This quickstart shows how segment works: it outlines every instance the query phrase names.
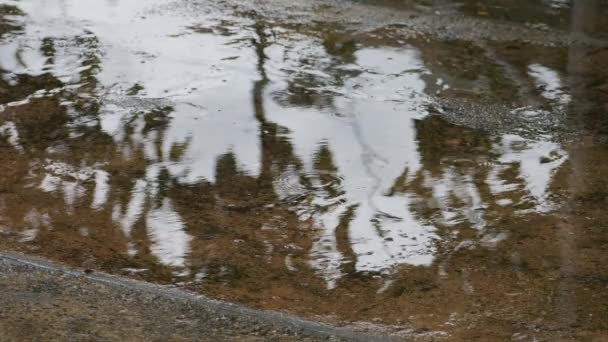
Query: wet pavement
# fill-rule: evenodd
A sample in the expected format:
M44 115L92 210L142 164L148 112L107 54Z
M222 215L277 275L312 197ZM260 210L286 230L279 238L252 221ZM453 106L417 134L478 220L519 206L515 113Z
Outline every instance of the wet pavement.
M0 248L18 250L89 270L99 270L178 287L249 306L284 311L335 324L372 324L388 332L413 331L436 339L550 341L608 339L608 210L608 116L608 5L602 1L529 1L518 7L515 1L301 1L163 1L1 0L0 13Z

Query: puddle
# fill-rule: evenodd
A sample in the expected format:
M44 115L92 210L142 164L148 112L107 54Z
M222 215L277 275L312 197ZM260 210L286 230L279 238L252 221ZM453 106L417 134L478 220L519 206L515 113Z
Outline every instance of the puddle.
M402 34L393 26L356 31L332 24L277 21L254 12L230 11L202 1L46 1L24 0L0 4L0 223L1 245L72 264L182 287L218 298L340 322L371 322L420 331L441 331L465 338L488 336L528 339L571 335L606 336L606 266L604 221L607 185L604 175L607 85L601 72L608 50L595 47L568 48L540 46L526 42L444 40ZM550 14L570 12L567 2L536 1L529 5ZM419 4L405 10L428 11L430 5ZM468 5L456 5L451 10L467 13Z

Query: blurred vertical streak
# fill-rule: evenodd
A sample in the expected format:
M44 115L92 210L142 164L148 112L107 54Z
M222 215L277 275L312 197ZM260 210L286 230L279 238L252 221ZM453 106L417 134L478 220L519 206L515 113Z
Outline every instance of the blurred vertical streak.
M569 198L561 213L562 218L558 225L556 235L559 243L561 264L560 269L560 279L557 291L556 311L561 328L567 331L576 325L578 318L576 278L577 268L577 234L580 229L579 219L573 210L577 200L587 189L588 181L585 167L589 160L588 152L589 146L592 142L592 131L587 130L586 120L593 106L590 96L590 83L587 77L592 71L587 56L593 48L580 43L578 38L592 34L599 19L599 0L574 0L572 5L571 14L570 33L574 39L568 50L567 75L572 98L569 110L570 114L570 122L581 137L577 143L569 145L570 170L567 182L568 194Z

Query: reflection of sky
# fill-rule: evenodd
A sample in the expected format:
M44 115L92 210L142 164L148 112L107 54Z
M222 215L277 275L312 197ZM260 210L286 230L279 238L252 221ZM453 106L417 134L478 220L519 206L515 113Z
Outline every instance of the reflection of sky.
M133 132L129 137L137 146L125 146L125 157L130 157L130 149L144 147L148 159L153 162L147 174L152 176L136 181L130 200L125 209L115 205L113 217L128 237L133 226L142 217L159 165L166 166L170 172L184 182L215 181L215 168L217 157L228 152L234 152L243 170L254 176L259 173L260 152L258 135L259 125L248 109L251 103L251 85L253 81L255 65L251 64L252 52L227 45L230 37L208 34L194 34L186 28L199 23L204 18L162 14L181 10L169 7L155 12L154 6L165 5L165 1L148 2L149 10L143 9L139 1L124 1L108 3L101 1L57 1L20 1L19 6L28 14L25 34L17 36L0 49L0 64L5 69L18 73L37 75L50 71L65 82L79 83L78 73L83 71L81 53L85 48L74 43L75 37L94 37L99 40L99 54L102 66L96 77L101 83L96 92L104 95L101 109L100 126L120 143L125 136L123 131L127 122L142 105L153 108L162 97L161 104L170 104L176 109L169 128L163 132L161 154L157 154L154 145L159 132L155 131L143 134L143 119L136 119ZM145 217L154 245L151 250L164 264L183 267L188 241L183 235L184 225L172 206L165 200L160 208L152 209ZM77 182L65 181L53 173L48 173L41 186L46 191L62 191L68 207L83 194L84 188ZM109 176L105 171L95 170L95 190L92 208L102 208L107 200ZM60 38L55 46L59 48L53 64L49 66L41 52L41 40L46 37ZM169 157L173 145L186 143L188 147L179 163L172 163ZM130 101L125 95L126 91L136 83L144 87L137 101ZM16 144L19 135L7 122L1 131ZM232 62L228 59L237 55L242 61Z
M495 195L515 190L514 186L500 179L499 174L503 170L510 165L519 165L520 170L519 174L522 178L527 192L536 205L534 210L545 211L550 209L549 203L546 197L547 193L553 174L565 160L565 153L558 144L548 141L530 141L515 135L504 135L499 143L495 145L495 151L499 156L497 165L492 170L488 182L492 191ZM542 158L547 158L546 162Z
M545 66L538 64L533 64L528 67L528 73L534 80L539 90L541 90L542 96L551 101L554 101L562 105L567 105L570 101L570 95L563 91L561 79L557 72Z
M265 100L266 119L281 126L303 168L294 165L282 171L274 185L278 194L286 201L296 195L307 195L306 200L289 203L302 220L311 218L320 233L310 252L312 266L324 277L331 288L342 275L342 266L351 256L339 245L337 229L347 212L354 212L346 228L357 271L388 271L399 264L428 265L434 261L435 240L440 238L439 225L467 224L483 234L488 222L485 213L495 204L504 207L531 200L533 212L551 209L546 198L552 176L566 158L559 146L542 137L533 142L515 135L498 136L492 150L498 157L492 161L486 182L495 198L483 198L475 177L475 169L459 170L447 164L438 174L423 169L414 122L428 117L426 106L434 100L424 92L426 78L451 79L434 75L425 65L421 54L415 47L358 49L352 64L339 66L352 74L340 82L333 80L332 59L318 41L302 36L298 42L288 41L268 47L265 64L271 81L265 95L281 93L293 71L323 80L319 89L335 95L331 104L320 108L287 106L266 95ZM153 253L165 266L186 267L192 237L186 233L187 224L168 197L159 198L158 181L161 169L166 169L179 183L215 182L217 158L232 151L242 172L257 178L261 167L260 125L253 113L252 85L259 77L256 70L257 57L252 48L242 46L252 38L246 30L231 36L192 32L188 27L202 23L212 27L217 22L203 14L194 15L159 0L146 2L147 10L137 1L28 0L16 3L27 13L25 33L0 42L0 67L14 72L38 75L48 70L66 82L79 85L84 52L92 52L74 42L83 33L100 41L94 55L99 56L101 67L95 76L100 83L94 91L101 101L99 125L119 146L126 160L137 150L144 151L147 173L134 181L125 206L110 201L112 175L99 166L72 166L48 158L39 186L43 191L61 193L68 212L86 193L85 181L94 184L90 207L96 209L111 208L113 221L129 240L135 224L144 220ZM569 96L562 88L559 73L536 63L527 70L543 96L559 107L569 102ZM413 191L388 193L403 174L408 185L420 176L441 213L438 221L421 219L412 208L421 196ZM144 118L136 112L171 105L170 120L166 128L146 131ZM332 195L322 178L333 171L319 171L315 163L322 147L327 148L336 171L332 176L339 191ZM23 150L15 122L0 122L0 135L19 151ZM58 37L53 65L48 65L40 51L42 37ZM519 179L505 179L502 174L509 167L518 167ZM143 88L137 96L127 96L128 89L139 83ZM170 156L177 145L185 149L178 161ZM303 66L299 59L309 53L312 65ZM457 209L450 202L454 196L464 205ZM510 196L517 191L525 191L525 198ZM297 186L283 187L281 178ZM26 220L32 223L37 216L31 213ZM299 184L304 177L313 185ZM130 254L139 252L131 243Z
M568 8L571 4L571 0L544 0L545 3L549 6L556 9Z
M314 157L323 142L328 145L340 179L345 203L326 212L313 213L313 217L322 231L321 238L313 248L313 264L321 269L329 280L338 278L340 261L344 256L337 251L336 230L342 216L352 204L358 204L348 230L353 250L357 258L357 269L363 271L378 271L402 263L419 264L429 264L432 260L433 249L430 242L434 235L432 227L422 225L416 221L408 210L409 200L407 196L389 197L385 195L398 177L407 169L412 176L420 167L413 123L413 119L422 117L426 114L422 106L426 98L423 92L425 85L420 76L420 70L424 68L417 51L413 49L365 49L357 52L357 67L364 73L347 81L343 88L335 91L347 95L338 99L335 110L344 116L339 117L331 113L297 108L284 108L268 103L267 118L289 129L289 135L297 156L304 164L306 173L314 176ZM323 204L325 194L319 193L320 198L314 199L316 204ZM379 219L380 225L375 229L373 222Z
M312 217L321 234L312 251L312 263L325 277L329 286L333 287L341 276L341 264L349 261L338 248L337 230L345 214L355 205L354 214L348 223L348 235L356 260L356 270L361 271L383 271L400 264L427 265L433 261L435 251L433 241L438 238L435 224L454 225L465 223L478 230L482 241L492 239L495 233L484 232L488 223L484 217L489 206L480 195L480 190L474 179L476 172L475 168L459 172L453 167L446 167L437 177L426 171L421 174L441 214L440 221L426 222L417 218L412 209L416 194L388 194L400 175L407 171L405 183L411 183L421 168L417 139L412 120L427 117L424 105L432 101L424 92L425 86L422 76L431 73L425 67L418 51L412 47L404 49L369 48L357 51L355 65L349 66L349 70L362 71L357 76L347 80L343 87L327 87L337 94L333 107L322 110L294 107L284 108L272 103L267 103L267 115L270 120L288 129L288 135L298 158L303 162L305 179L319 185L322 172L315 170L314 164L322 145L330 150L341 192L333 199L327 191L315 190L313 199L304 199L295 208L304 220ZM505 135L496 145L494 152L500 156L491 166L487 183L493 191L498 205L516 205L525 200L532 199L535 210L543 211L549 209L546 194L552 175L565 159L565 154L557 144L547 141L526 141L516 136ZM518 200L507 199L513 190L519 189L519 180L504 180L500 174L507 166L520 166L519 175L529 196ZM532 74L546 91L554 95L558 92L556 74L535 68L541 75ZM287 187L277 182L277 192L287 199L307 188L305 184ZM284 86L279 72L283 62L270 60L270 65L277 64L271 72L277 79L273 87ZM323 56L320 49L298 47L297 51L309 51L324 65L329 56ZM292 183L302 179L291 167L280 178L290 178ZM455 197L463 204L457 208L451 203ZM541 163L541 159L553 156L552 160ZM518 142L525 142L525 146L513 147ZM288 55L273 51L274 56ZM320 74L321 81L330 76ZM567 98L566 94L559 93L560 98Z
M152 243L151 250L153 254L159 256L160 262L165 265L179 267L185 266L185 258L189 251L189 243L191 238L185 231L185 226L182 220L173 207L170 200L165 198L161 206L151 210L147 213L146 219L146 223Z

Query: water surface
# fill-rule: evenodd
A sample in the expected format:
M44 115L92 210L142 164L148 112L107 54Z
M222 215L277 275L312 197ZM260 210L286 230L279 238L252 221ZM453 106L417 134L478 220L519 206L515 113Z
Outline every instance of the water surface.
M604 67L608 50L596 46L558 47L523 42L451 40L401 34L394 25L359 31L333 23L289 21L289 17L271 18L257 12L231 10L203 1L26 1L2 1L0 35L0 231L5 248L24 250L84 268L103 270L187 288L213 297L340 322L365 321L386 324L434 338L490 336L528 340L569 336L606 337L606 242L605 119L608 85ZM529 4L548 17L512 13L516 22L539 23L556 19L556 29L585 30L561 21L574 13L568 2L540 1ZM467 2L436 7L475 16ZM407 9L433 14L433 4L422 3Z

